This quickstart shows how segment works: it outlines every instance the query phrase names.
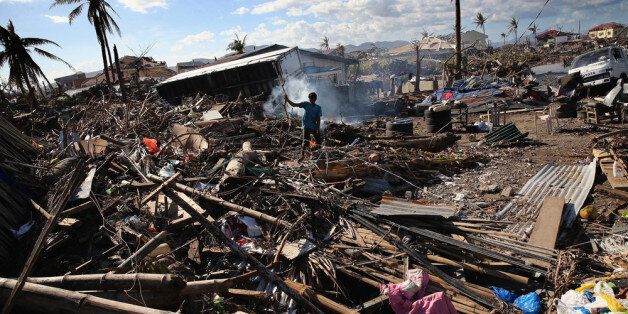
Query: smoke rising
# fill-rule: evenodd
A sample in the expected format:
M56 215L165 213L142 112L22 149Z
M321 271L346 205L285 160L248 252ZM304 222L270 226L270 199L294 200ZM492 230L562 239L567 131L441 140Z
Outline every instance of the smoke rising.
M367 110L366 103L360 104L351 104L347 92L348 88L345 86L338 87L329 82L323 81L309 81L304 77L290 78L285 82L284 89L289 98L296 103L308 101L308 94L314 91L317 95L317 104L321 106L323 115L322 120L327 121L338 121L343 120L350 115L362 115L367 114ZM284 93L281 86L276 86L272 91L267 101L263 106L266 117L282 117L285 115L284 108ZM304 110L300 108L294 108L286 104L288 114L292 116L303 116Z

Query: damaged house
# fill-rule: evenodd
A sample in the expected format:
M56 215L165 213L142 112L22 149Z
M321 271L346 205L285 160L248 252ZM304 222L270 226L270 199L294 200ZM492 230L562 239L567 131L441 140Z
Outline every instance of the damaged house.
M264 93L270 93L277 82L280 75L282 79L305 75L308 80L332 82L334 84L343 84L347 82L347 74L348 66L359 63L355 60L313 52L303 50L296 47L289 48L281 45L274 45L251 52L239 55L231 55L207 66L176 75L156 85L157 92L164 98L177 101L183 97L201 93L213 95L224 94L232 98L236 97L242 92L244 96L258 95Z

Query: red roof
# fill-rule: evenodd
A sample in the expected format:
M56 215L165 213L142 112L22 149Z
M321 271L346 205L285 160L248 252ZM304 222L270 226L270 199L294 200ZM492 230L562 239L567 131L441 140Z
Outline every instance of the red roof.
M598 25L590 29L589 32L593 31L597 31L611 29L623 28L624 27L622 24L614 22L608 22L610 23L606 23Z
M535 37L536 39L541 41L545 40L549 38L554 38L560 36L565 36L574 35L576 34L561 31L553 29L549 29L541 33Z

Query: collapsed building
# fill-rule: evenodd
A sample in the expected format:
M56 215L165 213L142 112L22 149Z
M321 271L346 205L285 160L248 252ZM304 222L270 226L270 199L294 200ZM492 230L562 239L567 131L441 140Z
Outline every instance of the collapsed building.
M175 100L198 93L206 93L211 95L224 94L234 98L242 92L244 96L252 96L271 92L276 85L279 79L286 80L292 77L305 76L309 79L329 81L335 84L347 84L347 71L349 65L358 64L355 60L302 50L297 47L290 48L278 45L273 45L268 49L258 50L238 58L219 63L213 63L208 66L176 75L155 86L161 97L168 99Z

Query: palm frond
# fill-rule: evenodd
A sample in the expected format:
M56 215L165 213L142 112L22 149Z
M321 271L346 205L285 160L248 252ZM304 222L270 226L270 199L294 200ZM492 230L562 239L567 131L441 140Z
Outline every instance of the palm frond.
M64 60L57 56L51 53L46 51L39 48L34 48L34 51L38 53L40 55L53 60L61 62L68 66L70 69L74 70L73 66Z
M84 6L84 3L82 3L70 12L68 16L69 21L70 25L75 19L77 17L81 14Z
M54 45L58 47L61 47L55 42L50 40L39 38L22 38L22 42L23 46L27 47L32 46L43 45L47 44Z
M50 8L52 8L56 6L74 4L79 3L83 0L54 0L52 4L51 3Z

